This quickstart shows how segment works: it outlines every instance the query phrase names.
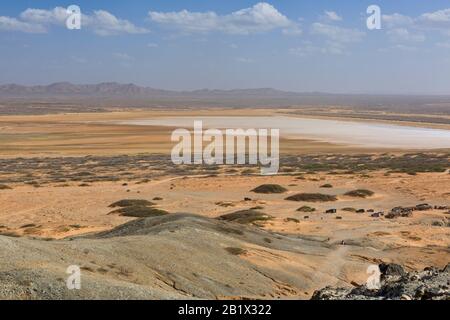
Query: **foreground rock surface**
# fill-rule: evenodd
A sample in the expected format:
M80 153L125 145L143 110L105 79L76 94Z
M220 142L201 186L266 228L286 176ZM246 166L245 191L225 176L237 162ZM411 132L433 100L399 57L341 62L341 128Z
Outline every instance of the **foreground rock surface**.
M381 264L379 267L381 274L381 281L379 289L369 289L365 284L357 286L353 288L329 287L316 291L313 295L312 300L450 300L450 264L441 270L434 267L425 268L423 271L405 272L401 266L394 264Z
M318 241L286 237L251 226L188 214L173 214L164 216L134 220L108 231L90 235L51 241L0 236L0 299L185 299L266 298L271 299L280 297L299 296L296 287L304 287L302 278L289 280L290 274L282 270L273 270L246 260L258 253L269 257L277 253L277 260L284 251L302 261L305 256L316 254L326 255L332 251L331 246ZM76 265L81 268L81 290L69 290L66 285L68 266ZM305 264L297 270L308 275L316 271ZM324 281L333 281L333 275L324 275Z

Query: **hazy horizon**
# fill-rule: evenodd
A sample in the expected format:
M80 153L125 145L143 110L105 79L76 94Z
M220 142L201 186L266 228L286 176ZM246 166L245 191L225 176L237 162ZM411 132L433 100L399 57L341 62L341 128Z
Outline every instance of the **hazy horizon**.
M79 86L95 86L105 84L116 84L122 86L132 85L144 89L151 89L161 91L166 91L176 93L184 93L182 92L191 93L205 91L213 92L216 91L228 92L235 91L270 90L274 90L280 93L294 94L331 95L340 95L344 96L346 95L353 96L351 95L384 96L406 96L404 97L413 96L450 96L450 93L430 93L422 92L424 93L416 92L412 93L392 92L349 92L315 91L296 91L273 87L237 87L225 88L203 87L188 89L174 89L155 86L147 86L142 84L130 82L129 83L112 81L108 81L93 83L74 82L61 80L59 81L48 83L42 82L44 83L4 83L0 82L0 86L16 85L28 88L35 87L49 87L53 85L64 84Z

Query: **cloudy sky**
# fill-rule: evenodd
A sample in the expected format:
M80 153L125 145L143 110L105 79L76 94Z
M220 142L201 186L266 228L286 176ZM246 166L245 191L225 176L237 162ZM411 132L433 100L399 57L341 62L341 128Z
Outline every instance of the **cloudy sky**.
M450 2L446 0L388 0L306 1L292 0L260 2L256 1L214 0L153 1L80 0L71 2L57 1L17 1L0 2L0 83L41 84L63 81L78 83L93 83L112 81L150 86L158 88L184 90L205 88L220 89L270 87L286 90L356 93L450 94ZM67 8L70 4L77 4L82 10L81 30L70 30L66 28ZM381 30L369 30L366 25L367 7L376 3L381 9Z

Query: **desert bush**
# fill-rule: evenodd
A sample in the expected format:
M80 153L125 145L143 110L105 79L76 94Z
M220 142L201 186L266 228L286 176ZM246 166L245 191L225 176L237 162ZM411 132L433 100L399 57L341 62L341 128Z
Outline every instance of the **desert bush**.
M241 210L236 212L228 214L223 215L218 218L220 220L230 221L239 223L244 224L249 224L262 221L266 221L272 219L272 217L271 216L256 210Z
M296 210L299 212L312 212L316 211L316 209L308 206L303 206L299 208Z
M244 249L235 247L228 247L224 249L226 250L226 251L233 255L242 255L248 252Z
M112 204L108 206L112 208L117 207L121 207L140 206L152 206L155 204L145 199L125 199L112 203Z
M159 209L143 206L127 206L129 207L124 207L113 211L108 214L119 214L120 216L131 217L142 218L149 217L153 217L165 215L169 213L167 211Z
M283 193L289 190L277 184L264 184L257 187L250 191L257 193L268 194L276 194Z
M300 194L293 195L286 198L285 199L285 200L294 201L317 202L324 202L335 201L337 200L336 196L317 193L298 193Z
M369 196L375 195L374 194L374 192L370 190L364 189L359 189L351 191L345 193L346 196L356 197L365 198Z

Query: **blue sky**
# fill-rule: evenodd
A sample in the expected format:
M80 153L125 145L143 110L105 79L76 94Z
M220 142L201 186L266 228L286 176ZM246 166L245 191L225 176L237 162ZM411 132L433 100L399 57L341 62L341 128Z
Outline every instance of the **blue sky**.
M296 91L316 91L356 93L450 94L450 1L395 0L369 1L359 0L337 1L237 1L233 0L183 1L26 1L0 2L0 83L41 84L63 81L78 83L95 83L109 81L131 83L165 89L186 90L205 88L221 89L267 87ZM65 10L71 4L77 4L83 12L81 30L67 30L65 21L67 17ZM378 5L382 11L381 30L369 30L366 25L366 8L372 4Z

